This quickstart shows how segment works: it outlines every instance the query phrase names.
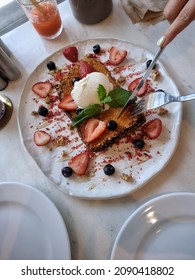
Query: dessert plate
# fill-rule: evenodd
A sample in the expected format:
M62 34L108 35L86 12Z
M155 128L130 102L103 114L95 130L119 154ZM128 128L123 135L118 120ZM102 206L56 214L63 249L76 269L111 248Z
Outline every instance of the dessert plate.
M0 259L5 260L9 259L14 260L31 260L33 259L37 260L70 259L70 247L68 233L62 218L56 207L54 205L44 194L33 188L27 185L19 183L7 182L5 183L0 183Z
M59 67L65 64L71 63L63 57L62 49L49 57L40 64L29 77L22 93L18 113L18 120L21 138L25 148L45 175L51 180L64 192L70 195L82 198L95 199L104 199L120 197L131 193L144 185L162 170L171 158L176 148L178 141L180 129L182 106L178 103L166 105L169 112L166 116L158 116L163 121L163 129L159 138L147 142L145 148L138 152L136 152L132 144L122 141L108 149L106 152L98 154L94 162L90 164L88 176L80 178L73 175L69 178L62 177L61 170L68 162L68 157L72 157L85 149L77 133L69 129L70 125L70 121L66 115L62 112L60 116L54 112L52 123L48 123L43 121L40 116L36 116L31 113L37 111L39 106L45 104L42 99L38 99L32 91L32 85L38 82L47 80L52 76L48 74L47 62L51 60ZM127 89L129 83L139 75L143 75L146 70L146 61L155 55L142 48L129 42L122 41L115 39L92 39L73 43L78 49L79 59L89 53L93 53L92 49L95 44L100 44L102 50L104 50L100 56L101 61L108 65L110 71L117 81L122 81L125 77L125 83L123 86ZM33 140L33 135L36 129L40 129L51 132L52 138L63 135L68 141L68 145L55 148L51 147L37 147ZM158 67L160 74L160 78L151 85L156 89L160 88L176 96L179 95L176 85L161 63L158 61ZM125 60L117 67L109 66L106 62L108 59L109 49L113 46L127 50L128 54ZM116 171L113 176L106 176L103 171L104 162L114 163ZM61 156L64 152L68 155L65 160ZM155 114L151 116L155 118Z
M195 193L177 192L159 196L150 200L138 208L127 220L122 227L115 241L111 255L111 259L132 260L138 259L141 260L184 260L195 259L195 246L194 242L195 228Z

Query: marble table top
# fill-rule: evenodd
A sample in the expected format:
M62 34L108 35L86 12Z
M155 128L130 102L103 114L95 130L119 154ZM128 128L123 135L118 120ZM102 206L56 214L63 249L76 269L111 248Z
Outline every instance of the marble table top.
M139 190L125 197L111 200L88 200L75 198L63 193L47 178L43 174L29 155L25 152L19 136L19 131L17 123L18 106L22 90L29 75L38 64L52 53L75 41L94 38L116 38L134 43L155 53L157 41L169 23L164 20L153 26L150 22L133 25L123 9L119 0L115 0L113 11L108 18L96 25L84 25L78 22L73 16L68 1L63 2L59 6L64 28L63 32L60 37L53 41L44 40L39 37L29 22L26 23L6 34L1 38L14 55L14 60L23 74L17 82L10 82L7 88L1 92L12 100L14 108L12 117L8 124L0 132L0 182L10 181L28 184L41 191L52 200L60 212L67 227L70 239L72 259L83 260L109 259L114 242L121 227L132 212L144 202L155 196L166 193L182 191L195 192L195 174L194 170L195 160L195 149L194 145L195 133L195 102L193 101L184 104L181 128L181 134L176 152L165 168L154 178ZM194 80L195 58L194 52L195 46L195 39L193 35L195 23L193 23L168 46L160 59L176 84L181 94L185 95L193 92L195 88Z

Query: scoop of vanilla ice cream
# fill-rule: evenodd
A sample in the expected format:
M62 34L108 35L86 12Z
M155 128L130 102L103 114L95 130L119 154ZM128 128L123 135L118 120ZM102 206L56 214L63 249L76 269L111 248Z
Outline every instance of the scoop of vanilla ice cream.
M113 89L113 85L109 82L109 80L106 75L100 72L92 72L82 79L74 83L74 87L71 93L73 99L78 106L79 107L84 108L88 106L88 105L97 104L101 104L98 97L98 89L99 85L105 86L104 87L107 93Z

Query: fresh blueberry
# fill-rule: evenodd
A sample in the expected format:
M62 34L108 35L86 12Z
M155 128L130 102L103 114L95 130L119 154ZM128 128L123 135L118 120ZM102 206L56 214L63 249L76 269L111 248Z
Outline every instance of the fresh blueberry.
M77 106L76 113L77 115L81 113L83 110L82 108L78 107Z
M149 60L147 60L146 65L147 70L148 69L152 61L151 59ZM156 66L156 63L153 67L153 70Z
M74 86L74 83L80 80L80 77L75 77L72 79L72 83Z
M101 49L101 48L99 44L97 44L93 46L93 52L95 53L99 53Z
M115 170L115 168L110 164L106 164L108 165L105 165L103 169L105 174L109 176L113 174L114 174Z
M107 127L108 129L112 131L117 129L118 124L117 123L115 120L110 120L109 122L108 120Z
M163 92L165 91L161 89L157 89L156 92Z
M145 144L146 143L142 140L144 139L135 139L133 142L134 146L139 149L143 148Z
M63 168L62 169L61 171L63 176L67 178L71 176L73 173L72 168L68 166L67 166Z
M46 107L42 106L40 106L38 110L39 115L43 116L47 116L48 114L48 109Z
M47 68L50 70L55 70L56 68L56 66L54 62L53 61L49 61L47 64Z

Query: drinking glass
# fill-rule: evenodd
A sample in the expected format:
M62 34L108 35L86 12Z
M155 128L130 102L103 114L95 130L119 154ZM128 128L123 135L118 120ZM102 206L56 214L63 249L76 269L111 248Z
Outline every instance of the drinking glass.
M38 33L38 34L47 39L54 39L58 37L61 33L63 28L61 19L56 1L57 0L18 0L16 1L20 4L29 20L32 24Z
M94 24L99 22L103 20L107 17L108 17L111 12L113 7L113 3L112 0L69 0L70 5L72 12L76 19L85 24Z
M8 84L8 80L0 74L0 91L4 90L7 86ZM2 107L0 103L0 117L1 119L1 114L2 108L1 110Z

